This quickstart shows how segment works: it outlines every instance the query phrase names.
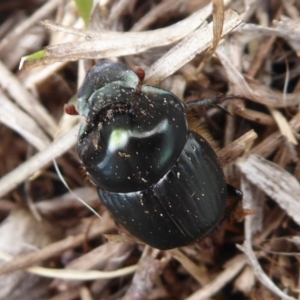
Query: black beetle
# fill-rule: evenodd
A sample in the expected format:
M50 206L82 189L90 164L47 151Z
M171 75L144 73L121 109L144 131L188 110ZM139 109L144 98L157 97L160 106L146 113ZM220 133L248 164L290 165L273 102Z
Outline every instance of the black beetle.
M78 93L78 112L87 118L80 128L77 147L79 155L93 184L97 186L99 197L118 223L125 227L131 234L147 244L159 249L169 249L190 244L206 236L217 227L224 218L229 194L241 198L240 192L226 184L224 174L214 150L202 136L188 129L184 104L170 92L154 86L140 85L138 76L122 64L106 61L98 64L89 71Z

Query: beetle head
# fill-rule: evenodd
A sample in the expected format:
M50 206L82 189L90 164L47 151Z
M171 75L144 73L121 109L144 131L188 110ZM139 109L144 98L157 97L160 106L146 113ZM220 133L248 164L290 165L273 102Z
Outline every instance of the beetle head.
M135 89L139 82L139 78L134 72L130 70L125 66L121 64L107 61L103 61L103 62L96 64L92 69L88 71L83 83L78 92L78 110L79 114L83 116L88 117L91 110L95 110L95 98L94 93L100 90L106 86L113 83L113 84L128 87Z

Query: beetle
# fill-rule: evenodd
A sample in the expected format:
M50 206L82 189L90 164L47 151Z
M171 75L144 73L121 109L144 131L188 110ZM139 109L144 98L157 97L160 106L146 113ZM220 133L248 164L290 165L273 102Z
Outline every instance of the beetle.
M188 245L203 238L216 229L226 216L227 198L232 196L240 200L241 192L226 184L224 173L215 152L208 142L199 134L189 130L186 115L186 108L182 101L169 91L154 86L142 85L137 74L122 64L108 61L104 61L95 65L87 74L78 92L78 113L86 118L80 127L77 146L79 156L91 181L97 188L99 197L117 222L137 238L150 246L160 249L168 249Z

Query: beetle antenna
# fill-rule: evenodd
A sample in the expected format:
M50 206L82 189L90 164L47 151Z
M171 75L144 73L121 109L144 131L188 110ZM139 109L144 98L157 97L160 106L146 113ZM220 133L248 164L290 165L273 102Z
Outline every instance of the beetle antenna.
M100 219L102 220L102 217L90 206L82 199L75 194L70 188L62 175L60 170L55 159L53 159L53 163L56 171L60 179L70 193L85 206L86 206L88 210L89 210L96 216Z

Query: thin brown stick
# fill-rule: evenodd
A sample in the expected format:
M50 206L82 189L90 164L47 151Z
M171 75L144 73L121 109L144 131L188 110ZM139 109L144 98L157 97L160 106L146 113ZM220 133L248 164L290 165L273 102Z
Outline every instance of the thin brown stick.
M108 222L102 222L100 223L95 221L88 234L83 233L75 236L68 237L60 241L49 245L38 251L32 252L15 257L12 261L1 264L0 275L1 275L13 272L17 270L24 269L50 258L58 255L67 250L81 245L86 239L91 240L99 236L108 229L111 228L111 223L107 221Z

